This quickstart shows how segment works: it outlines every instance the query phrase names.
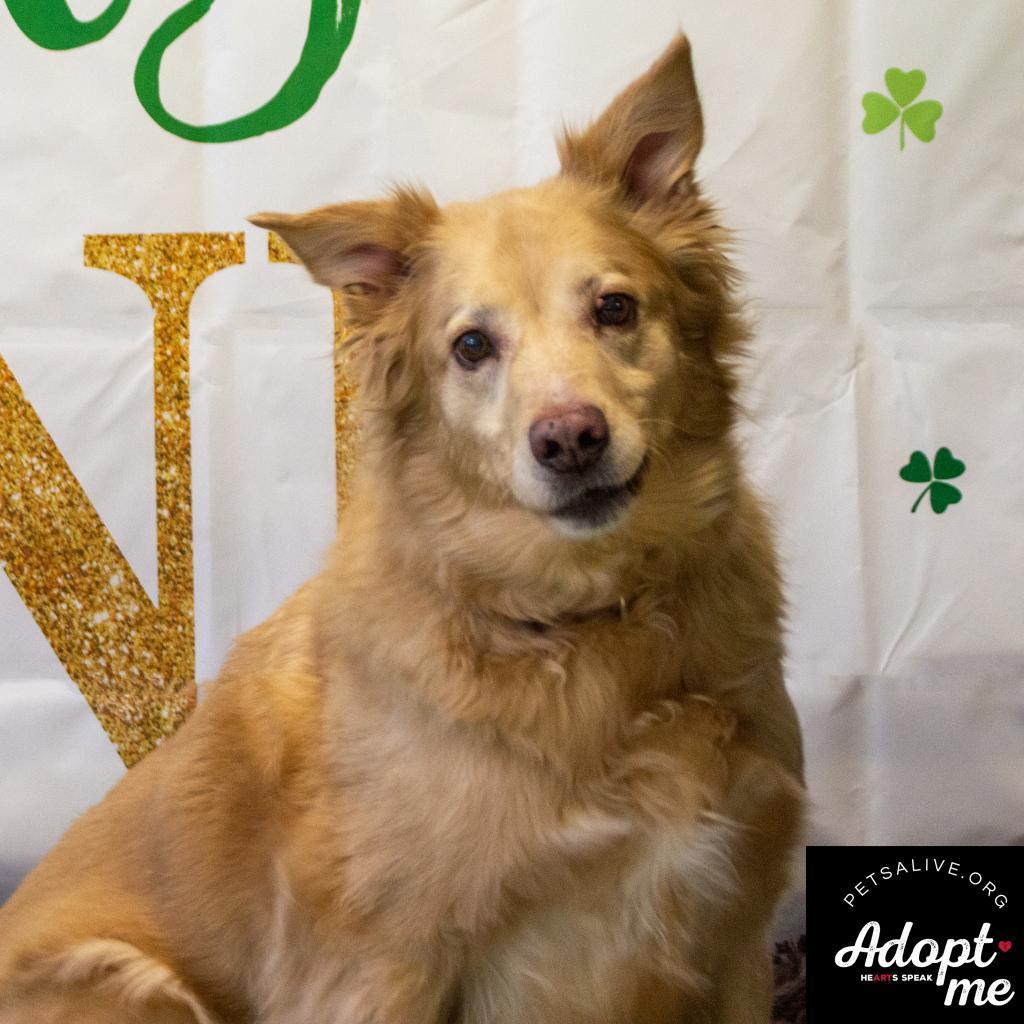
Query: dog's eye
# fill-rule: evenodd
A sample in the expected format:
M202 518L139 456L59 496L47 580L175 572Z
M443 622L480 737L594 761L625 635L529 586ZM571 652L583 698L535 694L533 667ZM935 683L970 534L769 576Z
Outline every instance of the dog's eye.
M600 296L596 303L595 316L598 323L607 326L627 326L632 324L636 317L636 301L629 295L622 293L614 293Z
M456 360L465 368L471 369L494 354L494 347L489 337L479 330L472 330L463 333L456 339L453 349Z

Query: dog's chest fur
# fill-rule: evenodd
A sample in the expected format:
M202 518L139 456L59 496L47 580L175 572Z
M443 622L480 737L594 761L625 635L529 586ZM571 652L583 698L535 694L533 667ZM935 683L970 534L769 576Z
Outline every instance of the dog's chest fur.
M348 655L328 680L324 754L332 784L303 813L304 823L282 864L280 917L268 951L277 988L322 992L310 1006L336 1005L343 1016L358 1004L359 991L379 985L365 975L379 961L383 936L391 936L397 949L422 949L427 970L447 993L469 969L468 950L474 949L474 973L489 976L521 958L565 941L565 928L574 929L580 971L592 977L595 960L609 956L608 929L622 924L625 886L647 891L637 857L650 856L652 871L665 868L658 841L640 821L615 774L626 753L630 725L645 705L682 691L679 641L666 621L644 624L607 613L573 631L573 644L553 630L541 637L521 624L520 654L474 655L453 645L445 614L411 610L403 643L375 646L377 623L353 610L346 621ZM436 675L413 654L421 646L451 653ZM361 948L360 934L374 935L373 950ZM598 921L591 957L583 950Z
M438 922L472 933L489 924L505 892L519 884L531 890L552 871L553 860L589 853L611 826L590 811L605 795L609 773L621 751L630 723L654 700L683 693L679 641L661 630L622 621L609 614L569 640L553 633L534 645L524 636L521 654L495 655L454 649L448 636L449 659L436 665L407 665L401 652L387 671L375 658L371 677L352 664L346 683L333 688L329 714L333 723L332 768L345 809L339 826L352 859L366 858L369 876L378 879L383 894L367 898L367 906L383 907L394 886L413 893L420 908L437 903ZM444 649L442 638L428 635L420 638L425 649ZM438 629L438 623L420 620L424 634ZM636 665L645 665L645 679L636 680ZM419 868L425 859L432 865L428 874Z

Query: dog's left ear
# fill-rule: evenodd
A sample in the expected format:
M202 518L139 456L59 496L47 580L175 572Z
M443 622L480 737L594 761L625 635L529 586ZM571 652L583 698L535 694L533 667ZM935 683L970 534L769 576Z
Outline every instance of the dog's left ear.
M690 188L692 169L703 142L703 123L687 37L679 33L650 69L621 93L593 125L582 133L565 132L559 142L559 152L563 174L617 187L630 205L669 201Z

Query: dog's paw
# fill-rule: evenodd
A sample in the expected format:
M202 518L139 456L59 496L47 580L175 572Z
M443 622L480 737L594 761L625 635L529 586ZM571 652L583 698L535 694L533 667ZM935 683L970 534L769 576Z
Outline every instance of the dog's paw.
M671 733L680 738L689 738L707 741L722 747L734 737L738 720L733 712L712 699L699 695L688 695L678 700L662 700L641 714L636 720L635 731L638 736L654 733Z
M664 700L649 708L635 720L627 762L634 796L647 810L652 817L678 821L688 817L696 821L700 812L714 809L721 805L729 782L730 772L726 749L736 730L737 721L732 711L705 697L687 696L679 700Z

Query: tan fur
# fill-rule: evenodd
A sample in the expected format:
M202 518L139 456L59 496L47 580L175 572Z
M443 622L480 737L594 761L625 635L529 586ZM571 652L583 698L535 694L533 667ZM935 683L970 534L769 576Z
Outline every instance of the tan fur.
M563 174L537 186L442 210L415 190L295 217L264 215L322 282L347 293L353 355L362 370L366 449L328 568L239 643L191 721L79 820L0 912L0 1024L115 1020L293 1024L643 1024L767 1022L771 995L765 936L799 830L801 754L796 718L781 682L780 587L765 515L741 478L732 439L734 360L747 335L734 307L723 233L692 177L702 129L686 41L682 38L589 129L562 139ZM609 484L619 484L646 460L646 475L626 511L601 528L560 524L551 491L524 448L529 423L554 402L599 403L610 423ZM500 354L472 372L454 364L451 344L460 331L487 327ZM591 306L611 290L637 296L637 323L621 330L595 327Z

